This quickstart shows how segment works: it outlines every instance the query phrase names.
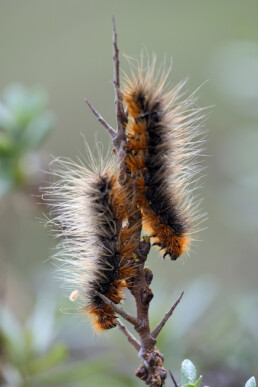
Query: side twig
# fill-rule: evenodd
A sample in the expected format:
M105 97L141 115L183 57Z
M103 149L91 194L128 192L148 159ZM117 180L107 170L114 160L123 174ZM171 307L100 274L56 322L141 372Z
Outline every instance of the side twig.
M120 307L115 304L105 296L102 294L96 291L95 290L95 294L100 298L108 305L118 314L124 318L126 320L132 324L132 325L137 326L139 325L139 322L137 318L128 313Z
M181 293L181 294L173 305L168 312L164 315L163 319L159 322L152 332L152 336L156 338L159 334L163 328L166 323L173 313L175 309L180 302L183 296L184 292Z
M169 373L171 378L173 382L175 387L178 387L178 385L171 371L169 369Z
M114 138L116 134L116 132L104 119L97 111L88 100L85 99L84 101L86 102L97 119L107 130L111 137Z
M120 320L121 319L117 319L117 325L121 332L125 335L127 339L134 347L137 351L139 351L141 346L139 342L134 336L126 327Z

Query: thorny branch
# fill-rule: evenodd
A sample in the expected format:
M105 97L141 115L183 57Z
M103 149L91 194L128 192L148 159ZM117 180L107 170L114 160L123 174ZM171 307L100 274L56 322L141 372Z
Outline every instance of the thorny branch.
M114 77L115 103L117 126L116 132L104 119L86 99L85 101L88 105L100 123L105 127L112 139L115 153L117 157L120 167L120 176L119 181L121 185L125 185L131 192L132 199L131 208L128 215L128 227L132 227L134 231L134 240L137 241L137 248L134 255L137 256L137 269L129 288L135 300L137 312L137 317L132 316L123 309L115 304L102 294L98 292L95 293L118 314L133 325L140 338L140 342L134 337L118 318L117 323L118 327L137 351L142 364L136 371L136 376L152 387L162 387L167 376L167 372L163 366L164 357L155 346L157 341L156 339L182 298L183 292L157 326L151 333L149 319L149 305L153 297L152 291L150 287L153 275L150 269L144 266L151 246L149 237L144 237L141 242L142 220L142 216L135 200L134 189L127 174L124 161L125 155L126 133L125 133L128 120L127 113L124 108L122 92L120 88L119 62L116 25L114 17L112 18L113 30L113 49Z

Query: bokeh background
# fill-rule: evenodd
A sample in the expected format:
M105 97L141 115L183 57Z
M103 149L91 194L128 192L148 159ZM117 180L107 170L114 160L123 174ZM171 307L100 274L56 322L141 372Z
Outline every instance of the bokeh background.
M116 17L122 69L128 71L128 63L123 54L138 58L142 50L156 54L160 63L173 59L173 68L169 79L173 85L185 78L189 78L185 89L190 93L206 81L198 93L200 106L212 106L206 125L208 132L205 163L207 167L201 194L204 199L203 208L208 214L205 230L200 233L201 242L195 245L189 255L175 262L163 261L155 250L150 256L149 265L155 274L152 286L155 296L151 306L151 322L153 326L183 289L186 295L160 337L158 344L166 359L166 367L172 370L178 381L181 361L189 357L204 376L204 382L211 386L242 386L251 375L258 376L258 287L257 277L258 261L258 58L258 1L252 0L136 1L62 0L0 0L0 101L3 105L18 93L14 103L21 103L26 92L20 87L9 85L20 84L38 94L39 106L47 107L47 123L42 126L48 136L43 144L28 147L21 158L16 152L16 161L25 171L26 178L16 178L8 185L3 174L5 155L0 153L2 173L0 208L0 384L7 386L138 386L133 373L139 362L134 351L117 329L102 335L94 334L87 320L72 313L67 292L55 278L57 270L48 258L53 252L55 244L40 219L46 210L35 196L46 178L41 171L47 169L52 156L75 158L85 153L84 137L93 150L97 141L102 142L104 150L110 149L110 140L84 103L84 98L89 99L111 125L115 125L114 110L111 15ZM125 306L134 310L130 298Z

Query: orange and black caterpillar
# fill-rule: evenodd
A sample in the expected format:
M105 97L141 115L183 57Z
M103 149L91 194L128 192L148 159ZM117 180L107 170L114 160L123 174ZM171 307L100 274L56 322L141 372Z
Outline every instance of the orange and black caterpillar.
M192 98L178 103L181 85L168 92L165 89L166 76L162 75L158 81L153 80L154 64L146 72L140 68L137 74L133 74L131 79L127 78L123 95L127 108L129 119L127 131L126 160L128 172L134 181L137 192L137 202L142 212L144 225L154 240L154 244L164 251L164 258L167 254L175 261L179 256L188 250L192 237L195 220L201 218L198 214L198 204L193 204L191 181L200 172L199 162L197 158L201 150L200 145L203 141L199 138L200 134L197 122L201 119L199 113L201 109L194 108Z
M95 294L96 290L107 297L116 304L120 303L123 297L123 289L126 285L123 261L118 248L118 239L119 237L118 222L123 220L118 218L122 215L119 212L119 204L114 196L114 189L115 179L113 175L111 178L107 176L101 176L93 183L95 195L95 199L92 200L92 211L99 217L98 221L100 226L96 228L96 236L102 249L101 254L96 262L96 272L99 274L87 286L91 289L88 296L89 298L87 310L93 317L94 323L98 329L109 329L116 326L116 317L114 312L111 307L106 304L100 297Z
M94 327L98 330L106 330L116 326L116 316L112 309L96 295L96 291L104 295L116 304L122 301L124 288L128 286L135 269L134 261L131 259L135 248L132 236L132 231L125 225L121 226L127 214L128 199L118 182L114 163L108 163L104 166L96 167L90 170L83 166L74 164L69 161L59 161L60 167L55 173L58 177L58 182L45 190L45 198L51 208L52 219L50 223L57 228L57 236L62 237L56 257L63 263L62 272L66 274L66 281L79 291L73 292L72 300L76 299L78 294L82 302L79 309L86 312L90 316Z

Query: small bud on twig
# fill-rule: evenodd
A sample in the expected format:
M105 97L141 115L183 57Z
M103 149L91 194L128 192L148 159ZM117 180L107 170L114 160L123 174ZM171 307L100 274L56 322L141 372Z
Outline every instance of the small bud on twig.
M150 285L152 281L153 277L153 274L150 268L149 267L145 267L144 269L145 279L147 284Z
M144 305L148 305L152 299L153 297L153 293L151 289L147 287L143 287L145 288L142 288L140 292L141 300L142 304Z

